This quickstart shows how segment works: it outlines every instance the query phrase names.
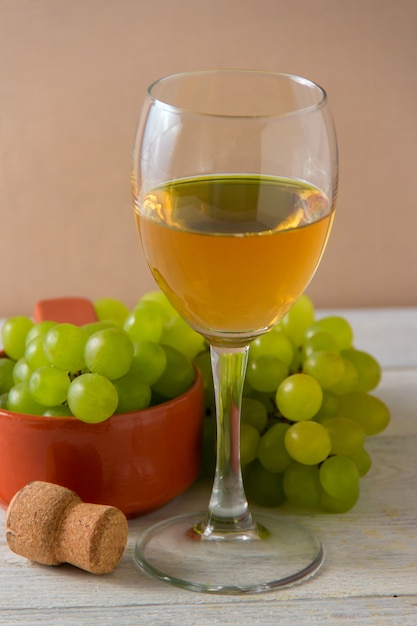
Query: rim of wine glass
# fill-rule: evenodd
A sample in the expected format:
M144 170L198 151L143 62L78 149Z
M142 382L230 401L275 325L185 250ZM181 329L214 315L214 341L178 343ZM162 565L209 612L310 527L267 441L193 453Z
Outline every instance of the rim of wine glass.
M172 111L181 112L210 117L228 118L232 117L245 118L281 118L304 114L319 110L324 107L327 102L327 91L317 83L312 80L296 74L253 69L230 69L213 69L179 72L166 75L152 82L147 89L146 93L151 103L157 103ZM177 79L194 76L200 76L212 74L248 74L261 75L282 78L286 78L295 83L300 83L317 91L321 94L321 98L315 103L311 105L305 106L283 113L277 113L241 114L217 113L206 111L198 111L182 106L171 104L168 99L164 99L153 94L153 90L159 85L169 80Z

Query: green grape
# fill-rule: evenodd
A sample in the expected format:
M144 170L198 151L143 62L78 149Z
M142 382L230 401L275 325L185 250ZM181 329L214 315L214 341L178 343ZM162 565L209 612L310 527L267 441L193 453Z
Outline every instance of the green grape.
M127 374L117 379L112 381L118 393L118 403L116 411L117 414L141 410L147 408L150 404L152 395L150 385L140 379L134 369L131 369Z
M24 356L26 337L28 333L34 324L32 320L25 316L15 316L7 319L4 322L1 329L1 337L3 348L8 357L16 361Z
M359 423L351 419L340 417L332 417L321 423L329 432L332 444L331 453L335 455L350 456L362 449L365 442L365 431Z
M317 320L308 327L305 332L305 340L310 339L316 332L323 332L330 333L334 338L340 350L343 350L351 348L353 339L353 331L348 321L340 316L335 315L329 316Z
M46 409L42 415L45 417L73 417L73 415L67 404L62 404L50 407Z
M390 421L390 411L383 401L373 395L363 392L353 392L340 397L340 402L339 415L354 420L362 426L367 436L376 435L383 431L388 425Z
M197 356L197 354L203 351L205 347L205 339L197 332L193 329L180 317L176 316L167 321L164 326L160 340L160 344L169 345L176 349L192 360Z
M254 390L262 392L274 392L280 384L288 375L288 366L278 358L271 355L265 355L255 358L251 358L248 364L246 376L248 382Z
M353 364L358 375L358 378L354 387L352 390L355 391L367 392L376 388L380 382L382 373L381 368L377 360L371 355L362 351L354 349L350 349L342 351L342 356Z
M63 403L66 399L70 381L69 377L67 373L52 366L44 366L34 371L29 380L29 388L34 399L40 404L46 406L54 406Z
M285 500L285 495L283 489L283 478L282 474L269 472L261 465L256 460L244 474L244 484L246 493L249 500L261 506L270 507L280 506Z
M313 324L315 315L314 306L310 298L306 294L302 294L285 316L284 316L279 325L289 337L296 346L301 346L303 339L305 330L312 324Z
M13 370L13 376L14 384L28 380L32 374L32 370L26 361L25 357L21 357L15 364Z
M123 326L124 320L130 313L129 308L122 302L114 298L107 297L103 297L94 301L93 305L98 321L111 321L118 326Z
M258 337L251 342L249 352L249 359L256 359L260 357L269 356L275 357L288 366L292 363L294 356L294 348L292 342L281 330L274 329Z
M321 405L323 396L323 392L317 380L308 374L301 373L288 376L279 386L275 398L277 407L283 416L290 420L294 421L309 420L317 413Z
M323 389L327 389L331 388L339 382L344 377L345 369L344 359L337 354L332 352L323 351L310 354L303 362L303 372L315 378Z
M32 326L32 327L29 331L26 336L25 345L27 346L34 339L39 336L44 335L53 327L58 323L50 320L44 320L39 322Z
M330 453L331 449L331 441L330 436L326 428L317 422L309 421L303 421L294 424L288 429L285 435L285 445L291 457L298 462L307 465L315 465L320 463L326 459Z
M165 370L167 362L166 354L162 347L157 343L143 340L134 343L134 354L132 363L129 372L131 372L148 385L151 386L158 380Z
M350 458L343 456L331 456L321 464L319 472L321 485L326 493L333 498L353 497L359 493L359 482L360 478L358 469L355 463Z
M16 362L14 360L4 357L0 359L0 394L8 392L11 387L14 386L14 380L13 373Z
M339 354L340 350L336 340L333 335L327 332L323 331L318 331L308 338L306 338L302 346L302 352L303 358L306 358L312 354L316 352L323 352L321 351L336 353L334 354Z
M359 490L355 493L344 494L342 498L335 498L323 491L320 502L320 505L323 510L329 513L341 514L345 513L353 508L357 502L359 497Z
M191 387L195 379L195 372L192 362L182 353L170 346L162 345L167 360L167 364L163 374L152 387L152 390L164 398L173 398L183 394Z
M206 350L198 355L194 361L201 373L203 382L206 412L213 413L215 412L215 401L213 377L212 372L210 352Z
M8 393L6 392L0 395L0 409L4 410L8 410Z
M97 373L86 373L75 378L70 384L68 391L67 399L68 405L73 415L82 421L89 423L99 423L109 418L115 412L118 402L118 396L116 388L111 381Z
M258 458L262 466L268 471L273 473L284 472L289 465L291 464L292 460L285 445L285 437L290 425L283 423L276 423L265 432L261 438L258 451Z
M64 371L74 373L83 369L85 365L84 354L84 347L87 339L86 335L80 327L70 323L60 323L49 330L45 336L43 343L45 354L49 362L54 366Z
M14 385L8 392L8 410L14 412L32 415L40 415L45 411L45 407L37 402L36 401L31 394L28 380Z
M212 477L215 470L216 458L216 419L212 416L205 416L203 420L202 439L202 451L201 466L203 475Z
M208 441L210 445L215 444L217 435L217 431L216 416L207 416L204 418L203 431L203 440ZM212 447L211 452L215 452L215 447Z
M250 398L255 400L264 405L266 410L267 414L272 414L276 413L276 406L274 401L274 397L269 393L260 392L253 390L250 386L246 380L244 388L244 397Z
M241 413L241 419L242 423L248 424L256 428L259 433L263 432L267 425L268 417L267 410L264 404L254 398L245 396L242 398Z
M259 433L255 427L245 423L241 423L240 428L240 461L242 467L250 463L257 457L260 439Z
M292 373L296 373L302 370L302 354L301 349L295 347L293 355L293 359L289 365L289 372Z
M208 386L213 386L213 378L212 371L210 350L206 349L198 354L194 361L198 366L202 374L204 384Z
M163 325L172 319L180 316L176 312L175 315L171 315L163 304L153 300L152 299L142 298L135 306L132 312L133 312L137 309L146 309L150 314L161 318Z
M27 344L25 349L24 358L29 368L33 371L38 368L44 366L50 365L50 362L47 357L45 353L44 346L44 335L37 335Z
M144 303L143 304L139 303L131 313L129 314L125 320L123 328L133 341L146 340L157 342L159 342L163 331L163 318L158 312L153 310Z
M110 328L118 328L120 327L111 321L93 321L95 322L90 322L81 326L82 329L88 338L96 332Z
M84 356L85 364L90 371L100 374L110 380L116 379L126 375L130 368L133 360L134 350L134 344L128 335L122 330L114 327L98 331L89 337L86 342L84 350Z
M179 317L179 314L172 308L173 312L169 311L162 300L160 303L157 299L147 297L146 293L136 304L133 308L133 312L138 308L144 308L155 313L161 317L164 324L174 317Z
M327 390L323 390L323 398L321 406L318 412L314 415L314 420L321 423L331 417L335 417L338 413L340 404L339 396Z
M317 506L321 500L322 491L319 474L319 470L317 465L305 465L294 461L285 471L283 479L283 486L285 495L289 502L295 506L306 508L312 508Z
M363 448L348 456L356 465L358 469L360 477L365 476L369 471L372 465L372 461L370 455L366 450L367 449Z
M358 373L356 369L352 363L348 360L342 357L339 357L343 359L344 367L344 372L342 378L336 383L329 387L330 390L337 395L343 395L348 393L354 390L357 384L358 380Z
M171 320L179 317L178 312L173 316L169 315L165 307L161 304L152 300L141 299L136 305L133 309L130 315L134 315L137 310L146 310L151 320L153 315L157 320L162 320L162 330L167 323ZM159 323L156 331L158 334Z
M161 316L165 322L172 318L178 316L177 312L163 292L158 290L145 293L140 300L138 304L140 305L145 304L157 304L161 315Z

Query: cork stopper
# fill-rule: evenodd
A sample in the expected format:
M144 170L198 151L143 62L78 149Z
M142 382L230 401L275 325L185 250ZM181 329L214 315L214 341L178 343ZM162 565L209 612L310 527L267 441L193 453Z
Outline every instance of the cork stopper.
M25 486L14 496L7 509L5 526L7 544L12 551L30 560L47 565L57 565L65 562L95 574L105 574L114 570L121 558L127 542L128 528L126 517L120 510L112 506L83 503L76 493L62 486L40 481L34 481Z

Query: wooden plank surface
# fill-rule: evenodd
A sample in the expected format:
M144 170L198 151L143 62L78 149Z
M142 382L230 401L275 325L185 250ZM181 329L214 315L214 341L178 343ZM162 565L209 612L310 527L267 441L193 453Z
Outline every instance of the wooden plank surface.
M154 522L176 514L205 508L210 486L204 482L198 483L180 497L153 514L130 521L128 545L119 567L110 575L97 577L65 565L54 568L33 564L9 551L2 531L0 535L0 624L79 626L116 624L123 626L142 624L147 626L238 625L280 626L357 624L417 626L417 367L409 366L386 369L377 394L391 407L392 421L385 433L370 439L368 447L373 460L371 472L362 480L360 501L352 511L343 515L308 515L282 507L274 511L278 515L292 516L316 532L326 548L326 561L319 573L308 581L290 588L257 596L213 596L181 590L154 580L136 568L133 557L134 545L141 532ZM4 524L4 511L0 511L0 525ZM413 342L417 347L417 334Z

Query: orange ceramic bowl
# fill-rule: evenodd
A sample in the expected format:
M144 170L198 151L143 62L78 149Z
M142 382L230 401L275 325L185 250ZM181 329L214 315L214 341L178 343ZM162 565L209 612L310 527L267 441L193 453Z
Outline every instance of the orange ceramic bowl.
M84 502L113 505L119 508L129 517L134 517L158 508L182 492L193 483L199 471L204 388L200 374L197 370L195 383L185 394L156 406L135 412L116 415L98 425L86 424L72 417L52 418L26 415L0 410L0 505L7 506L14 494L29 482L36 480L51 482L74 490Z

